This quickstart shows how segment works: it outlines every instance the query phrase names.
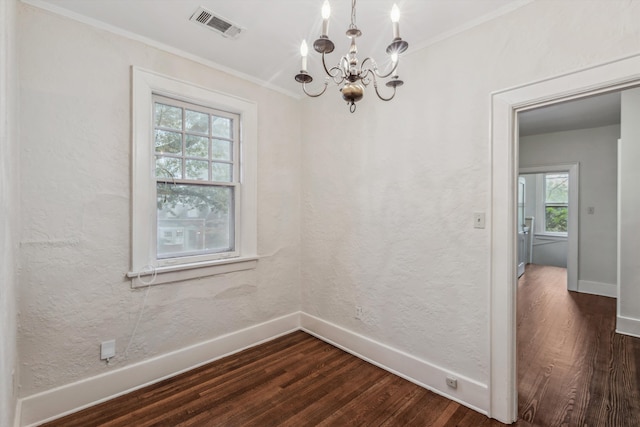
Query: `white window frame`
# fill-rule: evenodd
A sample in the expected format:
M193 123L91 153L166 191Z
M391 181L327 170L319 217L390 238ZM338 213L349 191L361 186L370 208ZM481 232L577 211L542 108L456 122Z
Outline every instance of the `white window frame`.
M257 105L253 102L198 86L187 82L136 67L132 67L132 260L131 271L126 275L131 279L133 287L137 287L182 281L202 277L255 268L257 261ZM238 208L236 215L235 231L237 240L236 253L227 258L221 258L216 254L207 260L194 262L176 257L159 261L156 256L157 211L156 202L156 179L154 175L153 102L154 94L237 114L240 116L240 182L237 188Z
M240 119L238 115L227 111L215 110L209 107L170 98L153 93L154 106L158 103L180 108L184 112L188 110L197 111L209 115L231 119L233 124L231 132L232 153L230 162L220 160L219 162L232 165L231 182L216 182L210 178L199 180L182 176L170 178L157 175L157 164L155 164L155 177L157 183L161 182L167 184L205 185L215 187L224 187L232 189L232 202L231 211L233 216L231 249L223 252L212 253L184 254L178 257L170 256L158 257L156 264L161 267L178 263L183 264L189 264L195 262L237 257L239 253L237 249L239 245L238 238L235 232L239 219L240 205L239 192L241 188L240 177L240 137L239 133ZM182 161L191 159L184 150L179 156L171 153L162 154L154 150L154 155L178 158ZM178 132L185 135L190 133L185 129L175 130L165 129L169 131ZM210 156L207 160L209 164L209 172L211 172L211 164L218 162ZM215 138L213 134L211 125L207 136L210 140ZM157 128L154 118L154 130ZM159 237L156 233L156 244Z
M568 209L570 205L571 190L571 173L568 171L554 171L552 172L546 172L537 174L536 179L536 214L540 219L537 223L536 235L560 238L565 239L568 237L568 232L555 232L547 231L546 220L546 209L547 205L546 196L546 176L551 175L566 174L569 180L568 189L569 187L569 200L566 205ZM564 206L561 204L553 203L549 205ZM570 219L568 216L568 222Z
M569 196L567 193L567 203L558 203L548 202L546 198L547 194L547 175L566 175L568 181L567 185L567 189L569 189L569 185L570 177L568 171L566 172L550 172L544 174L544 192L543 190L544 198L543 202L544 214L543 218L544 222L544 232L549 235L566 236L568 235L568 231L560 232L547 231L547 222L546 211L548 206L559 207L565 207L569 210Z

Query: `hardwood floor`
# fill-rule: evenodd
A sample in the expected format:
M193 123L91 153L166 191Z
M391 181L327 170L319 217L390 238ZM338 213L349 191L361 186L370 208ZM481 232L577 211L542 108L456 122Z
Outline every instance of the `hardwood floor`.
M228 357L183 374L46 424L46 426L111 426L308 426L437 426L484 427L503 426L498 422L387 372L302 332L295 332L286 336Z
M136 426L423 426L498 427L502 424L389 373L302 332L296 332L183 374L46 424L46 426ZM640 427L640 339L615 334L615 299L566 292L566 269L529 265L518 285L518 371L520 420L516 423L517 427L581 426Z
M615 333L616 299L566 291L566 270L562 268L533 265L528 265L518 284L518 304L517 308L519 416L518 426L591 426L640 427L640 339Z

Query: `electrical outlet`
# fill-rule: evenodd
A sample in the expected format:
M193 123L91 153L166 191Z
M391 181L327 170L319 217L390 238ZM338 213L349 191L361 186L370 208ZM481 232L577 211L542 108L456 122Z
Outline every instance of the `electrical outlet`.
M446 383L450 388L457 389L457 379L451 376L447 376L446 379Z
M360 306L356 306L355 309L355 318L360 320L362 319L363 311L362 307Z
M110 340L101 343L101 354L100 359L102 360L109 359L115 356L115 340Z

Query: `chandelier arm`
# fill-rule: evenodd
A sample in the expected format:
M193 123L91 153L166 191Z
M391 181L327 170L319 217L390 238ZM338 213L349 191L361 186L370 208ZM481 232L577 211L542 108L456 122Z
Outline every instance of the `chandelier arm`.
M379 99L383 100L384 101L389 101L393 99L396 93L396 88L397 87L393 86L393 92L391 96L387 98L383 97L380 93L378 89L377 81L375 79L374 81L374 85L375 91Z
M374 86L377 84L375 72L372 69L368 68L362 69L362 67L358 75L358 76L360 80L364 86L368 86L372 81L374 82Z
M332 69L331 67L331 71L336 71L336 75L330 75L331 78L337 86L346 80L346 76L343 74L341 69L337 67L333 67Z
M369 72L373 73L378 77L384 79L390 77L396 70L398 66L399 61L395 62L393 67L388 73L384 74L379 73L378 68L376 63L372 58L368 57L362 61L361 68L366 71ZM365 68L366 61L370 61L372 64L372 68Z
M394 64L393 68L386 74L383 75L383 74L378 73L377 69L375 69L375 72L377 76L384 79L392 75L396 70L398 66L399 62L400 61L396 61Z
M341 68L339 66L335 66L329 69L328 68L326 64L325 58L325 54L323 52L322 57L322 61L325 72L336 84L338 84L342 83L345 79L344 73L343 73Z
M374 60L370 57L367 57L361 62L360 67L361 69L366 70L364 69L368 70L372 69L365 66L365 65L368 61L372 63L373 69L377 68L377 66Z
M328 81L325 81L324 84L324 88L320 92L315 94L308 92L307 88L306 83L302 83L302 87L305 94L308 96L313 98L318 97L322 95L326 92L328 85Z
M360 69L358 73L358 77L365 86L366 86L371 83L371 78L372 76L374 81L375 79L375 74L373 69L366 67L365 66L366 61L370 58L366 58L362 63L360 66ZM374 65L375 67L375 62L372 61Z
M325 71L328 76L333 77L335 76L329 71L331 71L336 67L329 69L328 69L325 58L325 54L323 51L322 56L322 63Z

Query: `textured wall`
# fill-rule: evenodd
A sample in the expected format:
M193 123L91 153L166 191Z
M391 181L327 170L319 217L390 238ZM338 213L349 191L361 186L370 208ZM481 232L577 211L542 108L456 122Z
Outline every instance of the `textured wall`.
M0 1L0 426L12 425L16 399L13 374L17 366L17 327L16 308L17 268L19 232L18 161L17 126L17 89L15 53L16 35L16 0Z
M117 353L110 366L118 367L181 348L299 310L300 198L300 111L294 99L134 41L22 4L19 10L19 42L21 137L22 238L20 292L21 396L25 396L111 370L99 358L99 342L115 337ZM150 287L137 332L131 338L147 291L131 290L123 275L130 269L130 67L134 65L258 102L258 147L258 252L261 257L257 269L175 284Z
M406 56L400 68L405 83L394 101L385 104L375 99L372 89L368 89L355 114L349 114L337 94L305 101L303 159L303 310L314 315L486 384L489 380L490 222L485 230L473 229L472 213L478 211L490 212L491 165L490 124L491 93L639 52L640 1L561 1L535 1L509 14ZM362 322L354 319L354 305L362 305L365 314ZM326 118L332 125L327 126L316 117Z
M545 134L520 138L520 167L580 162L579 177L579 251L578 279L609 284L617 284L616 260L617 242L617 141L620 136L620 125ZM595 207L594 215L587 214L587 207Z
M472 229L472 213L490 209L490 93L638 52L640 1L540 1L407 56L400 69L406 84L392 103L376 101L370 89L352 116L335 91L299 105L282 95L132 41L23 5L20 9L21 114L22 162L23 272L20 279L22 396L104 372L107 368L97 359L100 340L117 338L119 357L113 360L114 366L137 361L297 310L301 291L304 311L482 382L488 382L489 352L489 278L490 224L485 230ZM126 359L123 353L139 313L145 291L131 291L122 276L129 269L129 66L134 64L259 102L259 252L264 256L256 270L178 285L152 287L141 322ZM354 320L355 304L364 307L363 320ZM301 119L304 131L302 153L298 145Z
M17 112L16 47L16 1L11 0L0 3L0 425L12 425L17 393L14 384L14 373L17 367L18 350L17 341L17 313L16 304L18 245L19 239L19 209L18 177Z

